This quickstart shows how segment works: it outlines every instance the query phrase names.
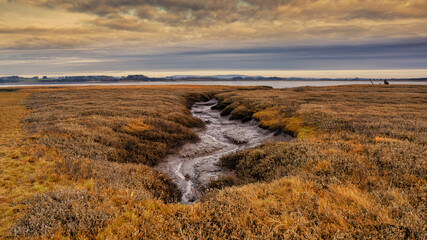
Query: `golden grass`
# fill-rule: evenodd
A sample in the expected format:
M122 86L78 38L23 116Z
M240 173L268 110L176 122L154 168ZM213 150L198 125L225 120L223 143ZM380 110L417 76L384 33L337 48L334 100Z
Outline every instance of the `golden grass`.
M57 183L57 177L53 171L54 167L52 162L45 158L35 158L36 151L47 151L47 148L36 149L22 139L27 135L22 130L21 121L25 116L27 111L23 103L24 99L31 94L24 91L0 91L0 177L0 237L6 236L6 231L17 218L17 212L22 208L21 201L36 194L44 191Z
M427 88L423 86L350 86L284 89L255 89L195 86L144 86L140 87L86 87L37 89L27 89L6 94L33 93L24 101L30 110L24 118L25 110L19 103L20 115L3 117L4 121L15 118L16 127L13 134L22 138L26 137L32 153L30 161L8 166L9 171L30 164L36 164L34 170L40 169L39 159L48 159L47 164L52 171L40 171L36 185L21 186L24 193L18 202L26 196L30 198L14 209L7 207L9 203L1 205L8 213L3 229L12 225L8 236L95 239L328 239L336 238L353 239L425 239L426 213L427 139ZM224 157L221 163L234 172L234 176L210 185L219 188L234 182L240 185L217 190L209 189L198 203L186 206L173 202L178 198L174 187L167 178L149 167L188 141L196 141L192 127L203 127L203 123L191 117L188 108L192 102L209 98L214 96L221 100L216 108L222 109L222 114L245 121L252 118L258 119L262 127L291 133L296 139L288 143L271 143ZM4 149L10 153L8 161L12 161L13 153L18 152L18 159L27 159L18 146L6 145ZM24 173L9 184L12 186L27 181ZM27 132L22 132L18 120L23 118ZM32 193L47 190L31 198ZM14 102L19 102L28 95L23 95ZM32 211L43 207L50 210Z
M369 215L362 218L355 214L348 218L339 220L343 225L322 236L329 238L340 236L338 232L346 232L354 238L359 238L359 228L364 225L366 233L378 237L380 233L391 238L424 238L422 233L426 223L425 208L425 194L427 179L427 133L427 88L423 86L339 86L341 87L302 88L278 90L224 93L218 96L226 113L233 114L233 109L243 105L260 121L260 126L274 130L278 129L289 133L298 138L292 142L283 144L277 143L268 143L263 146L227 156L222 159L222 165L234 171L239 184L258 181L270 181L281 178L295 177L323 187L328 191L335 191L338 196L352 196L347 190L343 190L342 186L351 186L352 192L363 194L364 198L348 198L342 203L348 208L354 207L351 203L364 202L381 213L380 216ZM366 226L365 222L369 222L380 217L384 220ZM357 224L347 225L355 220ZM325 201L321 195L319 199Z
M38 201L27 201L28 210L50 207L52 211L32 212L24 211L24 214L10 232L13 236L52 235L56 230L70 237L77 232L93 235L98 231L87 232L79 223L70 223L63 229L58 229L70 215L78 214L74 210L54 218L63 220L48 228L42 228L53 223L49 216L62 209L64 204L74 201L74 195L86 194L92 203L96 198L99 202L105 195L108 201L102 201L103 209L114 209L119 213L130 195L136 202L148 199L159 199L166 202L176 201L179 197L176 187L166 177L149 167L155 164L169 153L188 141L197 141L197 135L189 128L196 127L203 127L203 122L190 114L188 108L196 100L207 100L213 97L213 93L231 89L227 87L214 87L206 88L182 86L173 87L165 86L157 87L145 86L143 87L109 87L39 88L30 88L21 90L27 92L25 103L30 110L28 115L16 117L17 122L23 121L27 132L22 134L20 127L16 127L22 135L28 137L27 145L31 151L31 162L41 162L45 158L49 168L36 166L43 181L35 188L38 192L49 191L35 197ZM99 228L104 222L91 221L85 214L91 211L82 209L85 223ZM45 186L47 181L56 181L55 188ZM19 172L19 167L8 167ZM10 184L15 189L16 181ZM89 205L82 203L81 208ZM4 105L11 105L8 101ZM17 178L25 178L18 175ZM13 214L15 218L19 214ZM21 103L20 107L25 110ZM22 190L27 193L31 191Z
M374 238L382 236L397 238L405 238L405 229L393 228L393 221L387 217L387 210L374 204L369 195L351 185L337 186L327 189L310 181L292 177L286 177L267 184L252 184L240 187L232 187L207 195L203 201L189 206L184 206L177 204L166 204L156 201L148 201L134 203L99 234L99 238L115 237L122 239L244 239L314 239L335 237L340 238Z

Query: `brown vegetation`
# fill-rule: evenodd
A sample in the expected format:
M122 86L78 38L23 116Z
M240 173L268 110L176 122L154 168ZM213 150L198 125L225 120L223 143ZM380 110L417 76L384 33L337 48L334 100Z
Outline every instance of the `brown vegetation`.
M107 220L114 215L101 198L95 198L83 191L78 191L71 189L64 189L38 195L23 203L29 205L28 211L20 218L11 230L14 236L19 236L28 237L52 235L60 231L67 236L72 237L78 234L83 234L87 237L93 238L97 233L100 228L105 226Z
M9 91L0 88L0 238L4 238L8 228L17 220L19 210L25 206L21 204L23 200L46 189L58 183L53 171L54 169L51 153L46 152L47 149L41 146L35 147L23 140L26 134L22 132L21 119L26 115L26 110L23 104L24 99L29 96L29 92L8 89ZM34 158L40 152L44 152L44 157Z
M214 94L231 88L225 87L212 87L208 88L177 86L173 88L168 86L158 87L111 87L24 89L19 91L27 97L25 103L30 111L24 119L24 113L15 119L18 124L22 120L25 124L27 139L24 147L29 149L30 166L35 167L40 162L47 162L50 168L36 170L42 172L39 185L45 186L47 181L54 181L54 186L40 187L38 192L49 190L49 194L35 195L36 201L17 202L28 206L30 212L24 214L11 231L14 236L51 235L55 232L72 237L76 232L86 233L86 229L78 229L82 226L90 223L67 223L67 227L61 226L65 221L54 222L45 229L43 221L51 222L50 216L52 212L64 214L62 219L73 213L66 213L61 209L68 200L59 198L71 196L60 192L70 192L69 187L72 183L78 191L86 191L92 202L108 192L108 201L99 202L107 209L128 201L131 194L133 201L142 201L148 199L159 199L165 202L173 202L179 199L179 193L173 183L166 177L149 167L157 163L169 153L188 141L197 141L199 137L189 128L205 126L202 121L192 116L188 109L195 100L209 100ZM46 200L51 210L39 212L32 209L42 209L37 204ZM14 216L23 209L21 205L16 207ZM52 196L57 200L59 204L50 204ZM24 220L41 218L39 223ZM68 221L79 221L76 217ZM23 135L18 127L16 131ZM11 211L6 206L4 211ZM14 117L8 113L8 118ZM24 109L20 101L20 108ZM111 200L114 204L109 206ZM57 220L62 216L56 216ZM94 198L89 196L99 196Z
M39 140L42 144L60 149L69 157L82 157L91 159L127 163L141 163L152 166L169 153L186 142L197 140L197 135L188 127L202 127L204 122L192 116L186 106L185 92L180 92L157 89L148 89L144 90L138 89L70 89L72 90L44 92L32 95L27 101L27 105L31 111L30 115L26 117L25 122L30 133L34 134L42 132L47 134L41 135ZM209 98L209 93L199 98Z
M25 102L30 110L24 121L29 134L26 142L33 169L45 162L51 168L36 179L47 191L22 202L13 213L8 214L8 224L10 237L45 237L147 239L278 239L301 238L370 238L425 239L426 214L427 138L427 88L423 86L353 86L283 89L238 89L215 87L158 86L154 87L101 87L36 89L24 90L33 93ZM198 140L191 127L203 127L203 123L189 114L188 107L196 100L207 99L214 96L221 100L218 109L236 119L258 119L262 127L291 133L297 139L288 143L268 143L262 146L224 157L221 162L235 174L210 184L215 189L236 183L240 185L217 190L209 189L199 202L186 206L172 202L179 198L172 183L164 176L149 168L186 142ZM2 157L2 163L12 159ZM20 184L18 180L9 184ZM6 93L17 94L23 91ZM9 152L12 147L5 146Z
M383 234L389 237L424 238L426 222L425 208L426 204L425 198L427 178L427 147L427 88L423 86L341 86L343 87L301 88L281 90L223 93L219 95L225 112L242 118L240 109L243 105L253 117L259 120L261 126L274 130L278 129L293 134L297 139L288 143L268 143L263 146L224 157L221 164L234 171L240 183L292 178L307 182L319 189L312 191L313 197L325 203L329 201L330 194L338 194L336 190L340 188L339 197L355 194L371 207L364 207L364 211L376 210L367 215L360 213L349 215L338 224L329 226L323 237L333 237L347 225L346 232L356 239L364 231L368 234ZM355 205L352 211L357 210L360 199L352 199ZM320 226L332 218L320 220ZM304 212L305 217L314 213ZM344 204L350 204L347 199ZM316 217L322 216L316 213ZM326 231L324 227L321 232Z

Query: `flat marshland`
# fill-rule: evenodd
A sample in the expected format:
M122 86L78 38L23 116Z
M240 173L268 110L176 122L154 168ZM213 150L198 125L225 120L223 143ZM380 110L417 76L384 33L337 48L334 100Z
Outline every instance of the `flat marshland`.
M315 239L349 238L426 239L427 149L427 87L411 85L358 85L331 87L306 87L283 89L205 86L71 87L14 89L10 91L0 90L0 187L0 238L145 239ZM220 164L232 173L213 182L199 201L190 205L183 205L177 202L180 196L175 185L165 176L151 168L187 143L199 141L195 129L203 129L205 123L191 115L189 109L195 101L206 101L216 97L220 102L215 108L234 119L246 121L255 118L261 127L276 131L285 131L296 138L289 143L269 142L258 147L223 157Z

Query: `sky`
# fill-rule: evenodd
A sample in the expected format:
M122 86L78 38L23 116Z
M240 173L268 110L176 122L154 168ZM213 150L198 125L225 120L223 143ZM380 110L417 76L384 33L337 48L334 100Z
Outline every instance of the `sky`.
M237 74L291 77L370 77L374 78L427 77L427 0L205 0L0 0L0 76L15 75L25 76L106 75L120 76L130 74L143 74L155 77L188 74L204 75L223 74Z

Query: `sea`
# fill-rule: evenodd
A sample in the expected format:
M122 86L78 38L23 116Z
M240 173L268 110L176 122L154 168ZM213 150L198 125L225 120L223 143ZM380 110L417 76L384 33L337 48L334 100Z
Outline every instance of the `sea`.
M343 85L366 84L370 85L372 84L369 80L365 81L360 80L354 81L348 80L344 81L330 80L306 80L302 81L296 80L288 81L290 80L277 80L273 81L269 80L235 81L222 81L219 80L215 81L158 81L136 82L91 83L74 83L64 84L60 83L40 84L0 84L0 88L16 87L47 86L45 87L60 86L121 86L144 85L217 85L240 86L269 86L273 88L288 88L308 86L334 86ZM402 84L413 85L427 85L427 81L399 81L387 80L392 85L398 85ZM376 80L372 82L377 85L380 84L384 84L383 81Z

